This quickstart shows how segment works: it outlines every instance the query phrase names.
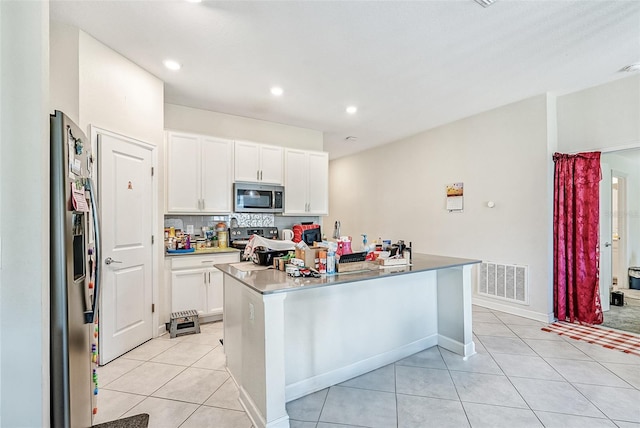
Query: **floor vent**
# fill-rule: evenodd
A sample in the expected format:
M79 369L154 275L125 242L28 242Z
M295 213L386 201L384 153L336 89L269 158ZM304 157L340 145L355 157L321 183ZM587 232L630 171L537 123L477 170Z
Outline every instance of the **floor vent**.
M478 293L485 296L525 304L529 304L528 281L528 267L523 265L515 265L490 262L482 262L478 271Z

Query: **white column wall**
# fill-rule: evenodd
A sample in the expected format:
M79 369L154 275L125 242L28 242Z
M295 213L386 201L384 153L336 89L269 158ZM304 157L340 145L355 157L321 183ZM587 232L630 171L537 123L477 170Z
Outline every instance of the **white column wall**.
M49 231L48 226L49 180L49 117L48 113L49 81L48 45L49 31L48 2L32 1L0 1L0 265L0 427L41 427L49 425Z

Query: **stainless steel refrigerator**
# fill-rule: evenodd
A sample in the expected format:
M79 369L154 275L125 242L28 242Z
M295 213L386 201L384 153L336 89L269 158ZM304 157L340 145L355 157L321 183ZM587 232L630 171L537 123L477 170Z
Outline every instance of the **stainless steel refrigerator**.
M50 359L51 387L50 410L52 427L90 427L96 402L97 388L97 312L100 286L99 251L99 225L94 193L95 189L91 177L93 159L89 142L79 127L60 111L55 111L50 120L50 319Z

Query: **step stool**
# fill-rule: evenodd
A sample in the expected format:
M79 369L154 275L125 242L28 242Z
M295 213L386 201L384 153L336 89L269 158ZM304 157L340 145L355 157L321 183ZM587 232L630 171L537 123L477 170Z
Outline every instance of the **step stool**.
M171 313L170 322L170 338L174 338L178 336L189 334L195 334L200 333L199 319L197 310L188 310L184 311L180 311Z

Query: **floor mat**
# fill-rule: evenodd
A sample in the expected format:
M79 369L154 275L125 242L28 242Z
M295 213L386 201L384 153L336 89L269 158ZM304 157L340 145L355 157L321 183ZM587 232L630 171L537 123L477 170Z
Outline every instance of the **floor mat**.
M594 326L589 326L564 322L557 322L541 328L543 331L550 332L569 337L573 339L595 344L608 348L635 355L640 356L640 335L616 331Z
M125 418L107 422L96 425L93 425L93 428L147 428L149 421L149 414L144 413L141 414Z

